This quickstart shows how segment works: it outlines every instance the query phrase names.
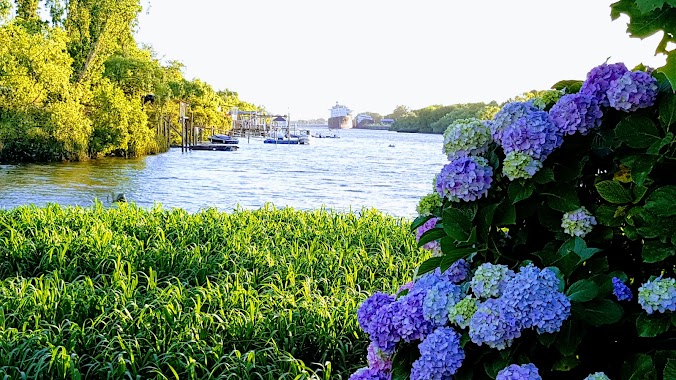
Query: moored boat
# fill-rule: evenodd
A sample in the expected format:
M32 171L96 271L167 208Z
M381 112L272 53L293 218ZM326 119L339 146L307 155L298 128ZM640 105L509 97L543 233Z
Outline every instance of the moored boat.
M331 116L328 120L328 125L329 129L349 129L353 127L352 119L351 110L345 106L341 105L336 101L336 105L332 107L331 112Z

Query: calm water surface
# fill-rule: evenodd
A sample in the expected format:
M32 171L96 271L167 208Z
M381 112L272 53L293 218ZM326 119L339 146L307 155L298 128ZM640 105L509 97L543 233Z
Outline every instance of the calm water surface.
M238 206L249 209L259 208L266 203L302 209L328 208L340 211L357 211L364 207L372 207L395 216L414 217L418 199L432 190L432 180L447 160L441 152L442 135L406 134L386 131L340 130L338 139L314 139L311 145L264 145L261 139L240 139L240 149L236 152L199 151L187 153L175 148L164 154L136 159L104 159L80 163L40 165L0 165L0 208L11 208L26 204L44 205L48 203L88 206L97 198L107 205L112 193L125 193L127 199L145 207L160 203L166 208L179 207L191 211L211 207L230 212ZM328 133L324 128L317 132Z

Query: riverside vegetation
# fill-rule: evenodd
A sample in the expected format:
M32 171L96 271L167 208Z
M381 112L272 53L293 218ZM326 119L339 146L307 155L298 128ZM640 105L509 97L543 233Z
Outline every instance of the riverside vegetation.
M238 210L229 214L206 209L193 215L182 210L142 209L125 203L108 210L98 203L90 208L50 206L42 208L27 206L0 213L0 377L14 379L144 378L171 379L260 379L345 378L356 369L366 352L366 343L361 336L354 311L367 295L378 289L394 290L426 256L418 248L407 221L390 217L373 210L363 210L358 214L339 214L323 210L306 212L268 207L255 211Z
M210 85L199 80L186 80L183 76L181 62L172 61L162 65L149 47L139 47L134 39L133 30L141 8L139 0L108 0L86 1L64 0L0 0L0 162L38 162L68 160L81 160L109 155L129 157L156 153L168 149L163 129L163 118L177 127L180 100L190 103L190 112L195 126L214 127L224 131L230 128L232 122L226 112L231 106L245 110L257 110L256 106L240 100L237 93L229 90L215 91ZM41 18L40 7L50 12L47 19ZM179 135L171 129L171 141L178 142ZM13 2L16 15L9 20Z

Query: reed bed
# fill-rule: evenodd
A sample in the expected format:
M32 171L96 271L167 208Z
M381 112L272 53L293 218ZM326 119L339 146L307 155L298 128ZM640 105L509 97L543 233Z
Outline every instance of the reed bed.
M191 214L179 209L165 210L158 206L148 210L130 204L108 209L97 203L93 207L29 206L0 211L0 378L19 379L345 379L364 362L367 340L357 326L356 309L365 298L377 290L390 290L410 279L416 266L426 258L416 246L407 221L365 209L358 213L337 213L325 210L303 211L268 206L256 211L237 210L229 214L210 209Z

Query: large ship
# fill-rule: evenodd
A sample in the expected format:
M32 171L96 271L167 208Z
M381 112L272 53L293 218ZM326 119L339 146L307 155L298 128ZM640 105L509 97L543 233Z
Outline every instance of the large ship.
M331 129L349 129L353 127L352 117L351 113L352 111L348 108L346 106L340 105L336 101L336 105L332 107L331 112L331 116L328 120L328 127Z

